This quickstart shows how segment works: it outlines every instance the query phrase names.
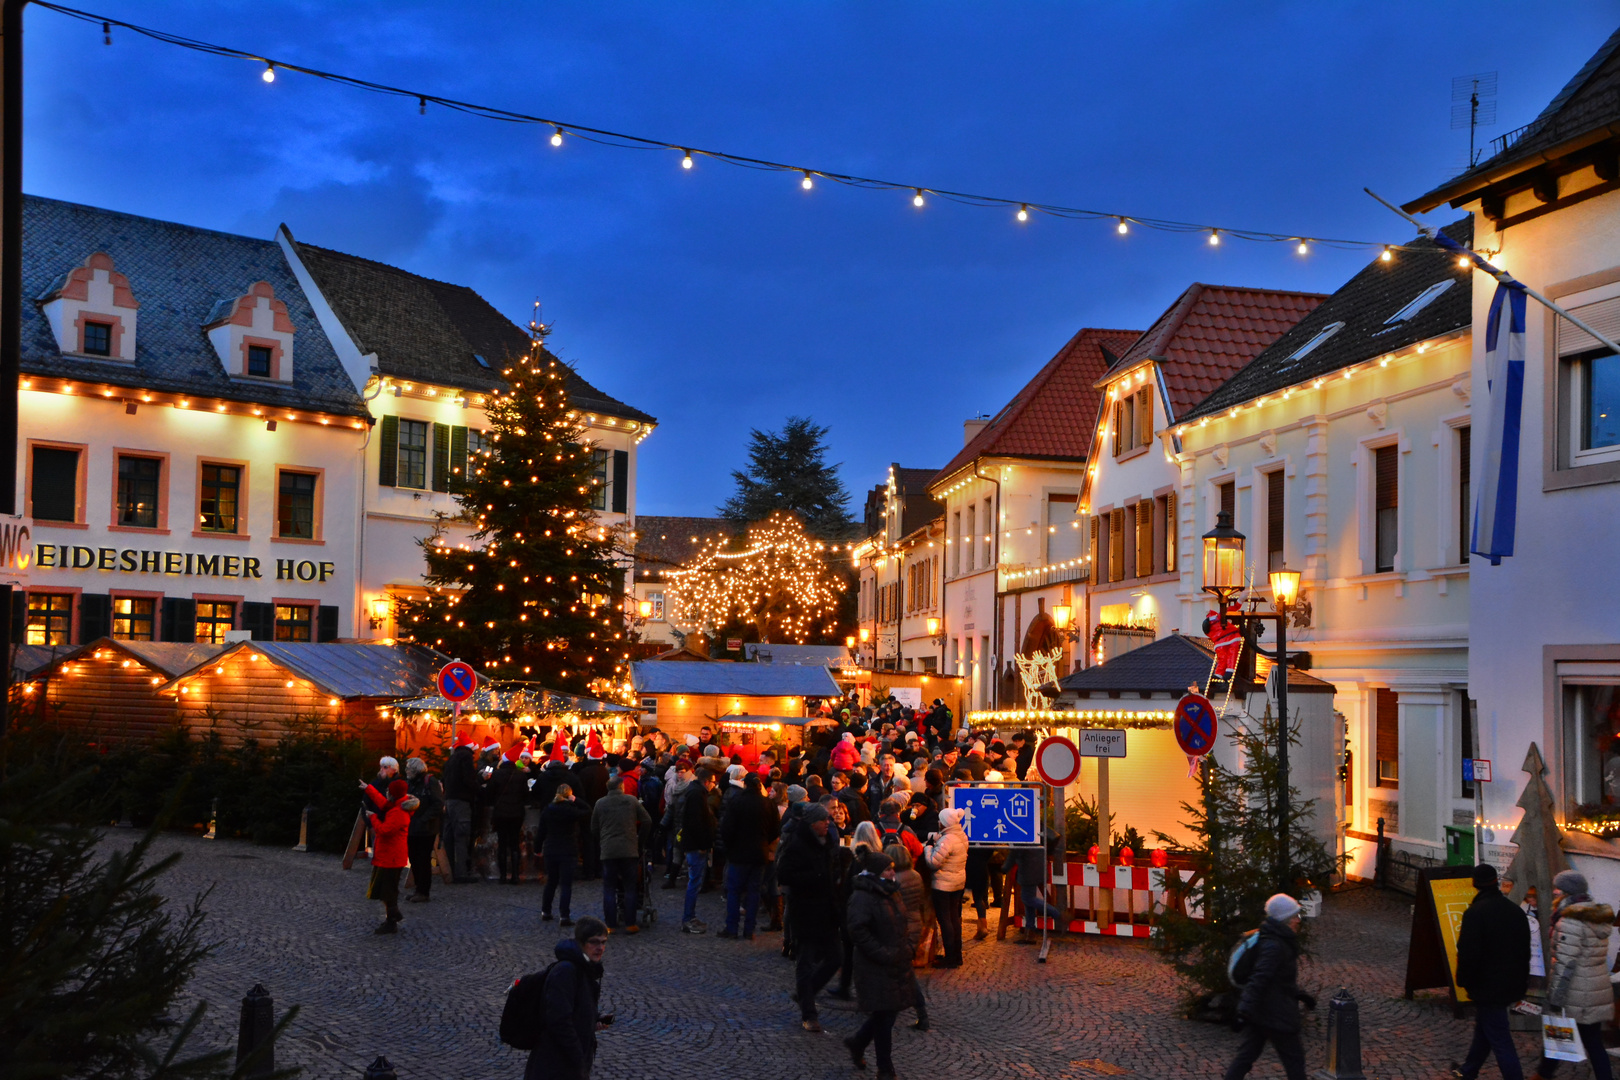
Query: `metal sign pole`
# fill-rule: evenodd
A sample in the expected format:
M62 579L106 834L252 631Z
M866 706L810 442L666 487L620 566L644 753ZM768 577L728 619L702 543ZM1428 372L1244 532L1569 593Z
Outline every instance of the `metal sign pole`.
M451 734L451 747L454 748L457 734L457 727L459 720L459 716L461 709L461 702L457 701L453 703L453 710Z

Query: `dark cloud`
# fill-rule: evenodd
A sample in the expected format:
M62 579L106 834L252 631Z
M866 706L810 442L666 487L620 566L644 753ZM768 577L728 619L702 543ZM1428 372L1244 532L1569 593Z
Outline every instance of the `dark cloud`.
M446 217L446 202L434 195L427 180L391 166L376 178L350 183L329 180L307 188L282 188L266 210L243 215L235 228L250 235L269 236L279 224L286 223L295 237L306 242L381 261L401 263L411 261Z

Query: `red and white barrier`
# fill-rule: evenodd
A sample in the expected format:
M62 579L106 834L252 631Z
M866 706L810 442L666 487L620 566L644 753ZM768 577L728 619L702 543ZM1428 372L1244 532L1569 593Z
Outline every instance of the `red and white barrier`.
M1172 905L1166 881L1183 883L1193 878L1193 870L1134 866L1099 866L1090 863L1066 862L1049 864L1048 873L1049 896L1064 912L1083 913L1091 917L1040 918L1037 923L1047 929L1129 938L1147 938L1152 935L1158 915ZM1105 923L1098 916L1104 910L1111 911L1113 918Z

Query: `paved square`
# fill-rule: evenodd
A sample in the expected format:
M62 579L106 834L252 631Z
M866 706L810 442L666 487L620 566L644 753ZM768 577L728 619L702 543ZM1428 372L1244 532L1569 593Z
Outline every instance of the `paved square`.
M298 1002L304 1010L278 1048L277 1065L302 1064L306 1077L358 1079L378 1053L390 1058L402 1080L520 1078L525 1056L499 1044L496 1032L505 991L513 976L543 967L561 930L538 921L539 887L435 886L432 903L403 905L407 920L396 937L373 936L381 906L363 899L369 874L363 860L344 873L337 858L229 842L165 836L156 849L184 853L162 887L178 901L212 886L205 932L220 947L201 968L190 989L212 1003L203 1039L233 1045L241 996L257 981L272 991L278 1011ZM1223 1029L1176 1018L1176 982L1166 966L1143 943L1065 939L1054 945L1048 965L1036 964L1036 949L991 941L967 944L962 970L923 973L934 1031L924 1034L897 1027L895 1057L900 1076L936 1080L995 1078L1217 1077L1235 1048L1236 1036ZM603 1005L617 1020L601 1037L595 1075L600 1078L764 1077L827 1080L854 1076L838 1038L854 1031L860 1016L842 1001L823 1003L824 1035L802 1033L790 1001L791 964L780 956L780 935L762 933L753 944L678 933L678 892L655 891L662 919L636 937L615 936L606 954ZM1329 898L1314 935L1317 955L1301 965L1301 984L1322 1002L1305 1030L1309 1068L1324 1066L1326 1003L1339 985L1350 985L1360 1004L1365 1070L1377 1080L1437 1078L1465 1048L1471 1026L1452 1017L1443 995L1432 992L1406 1002L1401 995L1411 903L1404 897L1364 889ZM600 914L599 884L576 887L573 915ZM723 921L720 895L700 897L700 916L714 929ZM1269 1051L1251 1076L1282 1076ZM1528 1074L1530 1039L1520 1036Z

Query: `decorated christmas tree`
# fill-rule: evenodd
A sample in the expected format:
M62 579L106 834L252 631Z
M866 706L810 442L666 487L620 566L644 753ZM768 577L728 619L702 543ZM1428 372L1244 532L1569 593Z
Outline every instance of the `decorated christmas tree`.
M691 630L724 631L738 626L752 629L758 641L801 644L832 639L837 634L836 615L847 584L829 563L829 545L808 534L801 519L792 513L777 512L750 526L741 540L722 537L708 542L695 558L666 577L666 593L674 622Z
M453 541L443 528L420 542L427 561L428 596L400 602L400 624L412 639L472 663L492 676L541 683L550 688L619 697L628 671L619 538L593 511L597 478L584 420L569 404L566 386L568 369L545 349L537 321L531 351L502 372L508 387L493 394L488 409L490 448L468 455L466 475L457 479L458 517L476 530L468 542Z

